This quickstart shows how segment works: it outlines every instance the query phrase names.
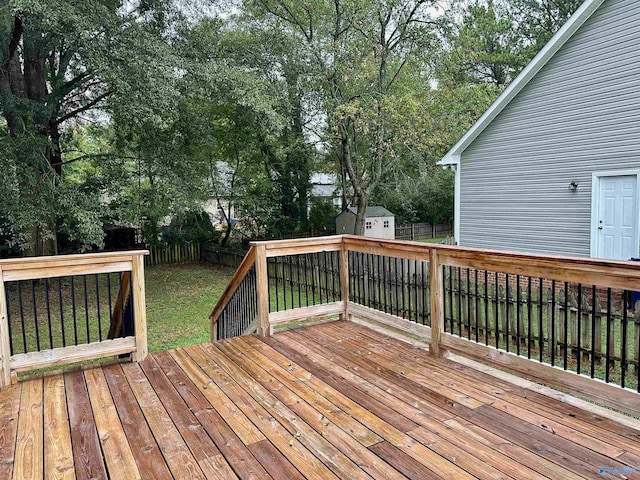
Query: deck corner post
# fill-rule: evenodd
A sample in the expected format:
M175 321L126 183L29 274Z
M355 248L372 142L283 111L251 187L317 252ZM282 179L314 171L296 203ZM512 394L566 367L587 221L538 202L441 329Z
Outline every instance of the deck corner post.
M10 346L9 333L8 316L6 300L5 287L2 268L0 268L0 362L0 388L11 385L11 372L10 359L11 355Z
M269 298L268 271L266 251L266 244L255 244L255 259L257 306L258 334L263 337L267 337L271 335L271 328L269 318Z
M131 279L133 290L133 303L135 327L134 328L136 345L136 349L131 358L135 361L141 361L145 359L148 353L147 336L146 307L144 268L144 255L134 255L132 258L132 266Z
M430 316L431 314L431 341L429 344L429 351L433 356L440 357L445 354L441 347L441 335L444 330L444 287L442 275L442 265L439 258L437 249L431 248L429 252L430 295L431 305Z
M341 292L341 300L344 305L344 313L340 314L340 320L349 320L349 272L348 249L344 242L344 236L341 244L341 248L339 251L340 258L339 259L339 268Z

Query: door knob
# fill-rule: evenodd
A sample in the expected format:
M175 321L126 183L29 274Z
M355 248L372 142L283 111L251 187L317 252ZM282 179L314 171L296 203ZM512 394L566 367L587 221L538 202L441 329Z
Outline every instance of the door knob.
M599 222L598 230L603 230L603 222L601 219Z

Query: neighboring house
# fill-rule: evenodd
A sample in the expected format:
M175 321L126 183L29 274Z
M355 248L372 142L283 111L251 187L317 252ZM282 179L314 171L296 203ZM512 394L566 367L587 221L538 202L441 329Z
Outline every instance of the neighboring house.
M385 208L380 206L370 206L366 210L364 237L369 237L391 239L395 239L395 221L394 214L389 211ZM350 207L336 216L336 234L354 234L357 211L357 207Z
M322 198L331 199L334 206L339 207L341 206L341 193L338 184L337 175L333 173L314 172L310 176L310 182L311 186L310 195L311 198ZM311 208L311 203L308 207Z
M460 245L510 250L622 259L640 256L639 218L640 136L640 0L586 0L580 8L489 109L440 162L456 170L455 238Z

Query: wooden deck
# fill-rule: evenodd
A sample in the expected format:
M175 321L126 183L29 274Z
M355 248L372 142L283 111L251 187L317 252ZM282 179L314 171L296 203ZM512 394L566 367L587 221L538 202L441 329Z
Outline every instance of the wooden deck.
M640 478L640 436L640 431L448 360L436 360L423 351L353 323L328 323L277 334L269 339L244 337L150 355L144 362L119 364L24 381L0 393L0 479L55 478L104 479L155 478L263 478L284 479L307 478L407 478L424 479L506 478L517 479ZM609 474L612 468L628 475Z

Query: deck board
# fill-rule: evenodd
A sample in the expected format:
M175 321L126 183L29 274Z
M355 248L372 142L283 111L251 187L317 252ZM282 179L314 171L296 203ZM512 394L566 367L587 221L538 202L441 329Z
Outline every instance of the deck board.
M426 351L354 323L335 322L279 333L268 339L244 337L152 354L140 364L123 363L25 381L0 392L0 478L70 478L291 479L361 478L464 479L601 479L600 468L640 467L640 431L448 359L434 359ZM637 470L624 477L609 474L609 478L640 478Z

